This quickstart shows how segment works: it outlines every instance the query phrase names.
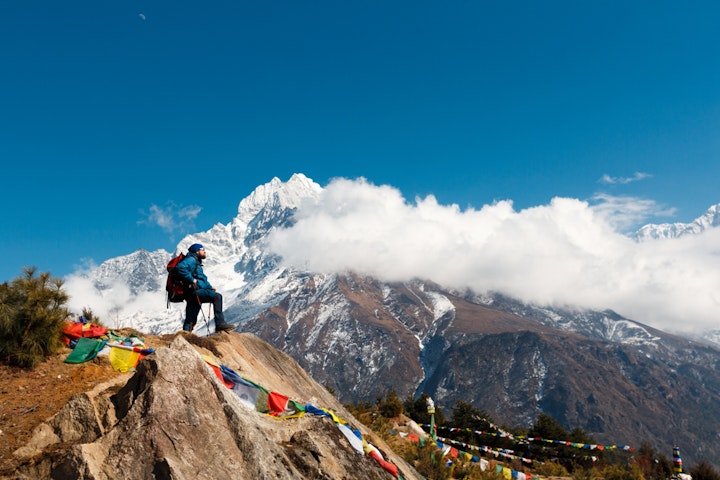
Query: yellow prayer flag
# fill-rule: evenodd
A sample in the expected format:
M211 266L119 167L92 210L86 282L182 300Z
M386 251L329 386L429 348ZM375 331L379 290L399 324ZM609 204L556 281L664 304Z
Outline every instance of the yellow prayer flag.
M127 372L135 368L140 358L140 353L120 348L110 348L109 359L113 368L118 371L123 372Z

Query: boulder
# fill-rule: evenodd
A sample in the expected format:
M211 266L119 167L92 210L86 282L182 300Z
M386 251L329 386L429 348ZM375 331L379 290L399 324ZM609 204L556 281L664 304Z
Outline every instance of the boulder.
M103 480L122 478L151 479L313 479L389 479L394 477L373 458L358 453L330 417L307 415L299 418L279 419L249 408L220 381L202 355L209 355L246 378L270 390L279 392L302 404L310 403L330 410L362 433L364 439L376 447L388 462L395 465L403 479L421 479L414 469L392 452L382 440L361 425L326 389L315 382L291 358L250 334L231 333L200 340L193 336L178 335L168 347L159 348L140 363L134 375L124 385L111 382L74 397L60 412L36 429L30 442L14 454L23 462L16 474L37 478L63 478Z

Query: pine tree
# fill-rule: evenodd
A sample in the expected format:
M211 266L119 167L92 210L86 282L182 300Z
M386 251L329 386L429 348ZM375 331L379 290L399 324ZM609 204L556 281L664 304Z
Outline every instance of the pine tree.
M24 275L13 280L10 284L4 283L0 285L0 360L11 365L27 368L33 368L46 357L56 352L62 345L60 339L65 320L70 316L65 306L69 298L62 288L62 281L52 277L47 273L36 274L35 267L29 267L24 270Z
M403 403L405 414L411 418L416 422L420 424L426 424L430 423L430 415L427 409L428 408L427 401L429 395L423 392L419 397L415 398L409 396ZM434 416L436 425L444 425L446 421L444 414L439 406L436 403Z
M554 439L565 439L569 437L569 433L565 428L561 426L559 422L549 415L544 413L540 413L537 418L535 423L529 431L527 436L534 437L540 437Z
M379 412L383 417L388 418L394 418L403 413L403 404L398 397L395 390L393 389L386 395L385 399L378 398L377 404Z
M452 436L455 440L473 444L478 444L478 440L477 435L473 432L492 430L489 421L489 415L465 401L459 400L452 409L449 426L461 429L458 433ZM488 444L487 438L481 443Z

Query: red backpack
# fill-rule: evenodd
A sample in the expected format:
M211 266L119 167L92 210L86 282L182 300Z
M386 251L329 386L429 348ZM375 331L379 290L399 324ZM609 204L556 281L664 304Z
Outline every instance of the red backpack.
M176 271L176 267L180 261L184 259L187 256L181 252L178 256L174 257L168 262L167 267L168 274L166 282L167 302L169 308L169 303L176 303L183 302L185 299L184 284L183 279L179 277Z

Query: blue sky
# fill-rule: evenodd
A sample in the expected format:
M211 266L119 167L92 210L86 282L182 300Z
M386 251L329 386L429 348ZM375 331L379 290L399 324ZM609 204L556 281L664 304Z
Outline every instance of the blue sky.
M376 185L393 185L409 201L432 194L440 204L478 207L509 198L517 210L547 204L557 196L596 202L602 193L631 206L644 200L642 223L690 222L720 200L720 31L718 2L606 2L364 1L360 2L128 1L73 1L26 0L0 4L0 146L4 183L0 193L5 208L0 235L7 252L0 268L0 281L12 279L28 264L61 277L90 261L97 263L141 248L173 250L183 236L233 219L239 202L260 184L300 172L324 186L334 177L363 178ZM171 215L175 222L161 227L155 211Z

